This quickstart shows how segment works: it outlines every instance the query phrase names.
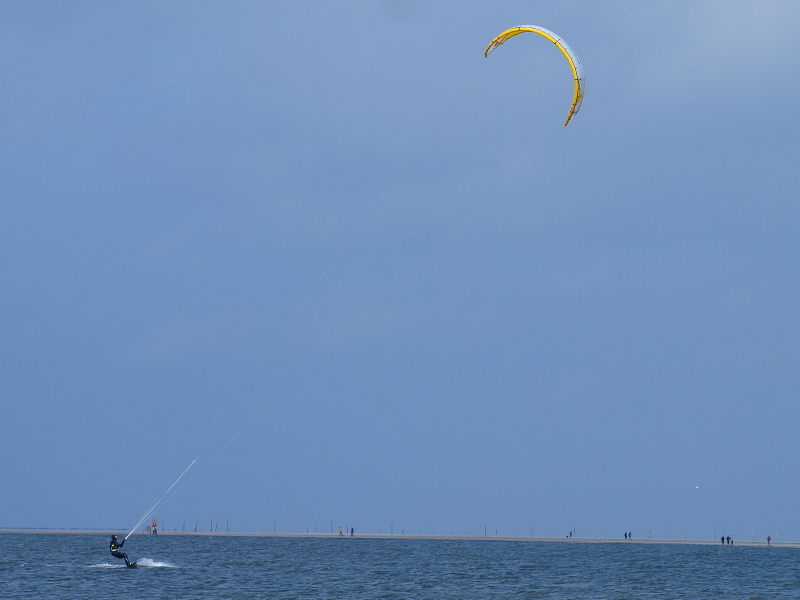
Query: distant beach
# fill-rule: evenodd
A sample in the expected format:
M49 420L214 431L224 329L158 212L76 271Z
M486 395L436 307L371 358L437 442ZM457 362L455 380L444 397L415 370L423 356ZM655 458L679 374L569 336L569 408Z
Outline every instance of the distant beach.
M527 542L576 543L591 544L609 543L620 544L646 544L691 545L722 545L720 540L664 539L646 539L559 537L484 536L403 534L365 533L356 533L354 537L362 539L447 540ZM194 532L160 531L157 536L256 537L285 538L336 538L343 537L349 539L350 535L342 536L336 533L262 532ZM113 530L109 529L96 530L92 529L0 529L0 534L50 534L103 535L120 534L122 529ZM795 548L800 547L800 542L781 542L773 540L768 545L766 541L740 540L734 539L732 546L747 546L752 547L765 546ZM151 534L144 532L134 532L134 536L150 536Z

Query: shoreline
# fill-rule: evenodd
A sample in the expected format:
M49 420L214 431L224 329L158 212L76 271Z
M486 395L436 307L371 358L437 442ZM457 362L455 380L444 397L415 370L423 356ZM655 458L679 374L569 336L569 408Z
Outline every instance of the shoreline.
M554 543L580 543L597 544L602 543L631 544L703 545L707 546L722 545L719 540L641 539L593 538L561 538L502 536L436 535L388 534L357 534L352 538L348 535L341 536L337 533L248 532L186 532L164 531L157 534L159 536L197 536L220 537L261 537L284 538L325 538L364 539L408 540L501 541L527 543L535 542ZM63 535L104 535L119 534L121 530L103 529L68 529L0 528L0 534ZM733 546L768 547L767 541L744 541L734 540ZM769 547L796 548L800 547L800 542L784 542L772 541ZM133 536L150 536L151 534L136 531Z

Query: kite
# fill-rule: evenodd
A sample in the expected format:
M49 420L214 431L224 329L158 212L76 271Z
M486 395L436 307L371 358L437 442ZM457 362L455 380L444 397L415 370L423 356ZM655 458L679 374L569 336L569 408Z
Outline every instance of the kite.
M484 54L487 58L490 52L511 38L521 33L529 32L541 35L556 45L564 55L569 63L572 71L574 83L574 93L572 103L567 117L564 126L568 124L573 116L578 112L581 106L585 90L585 79L580 61L564 40L554 33L544 28L536 26L519 26L508 29L493 39L487 47Z

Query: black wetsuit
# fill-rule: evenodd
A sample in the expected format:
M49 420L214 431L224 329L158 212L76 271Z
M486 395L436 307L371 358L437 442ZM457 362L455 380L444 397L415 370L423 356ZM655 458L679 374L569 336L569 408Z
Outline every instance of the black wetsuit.
M116 558L121 558L125 560L126 567L131 567L127 554L119 551L119 550L124 544L124 539L118 543L117 538L112 538L110 545L110 551L112 555Z

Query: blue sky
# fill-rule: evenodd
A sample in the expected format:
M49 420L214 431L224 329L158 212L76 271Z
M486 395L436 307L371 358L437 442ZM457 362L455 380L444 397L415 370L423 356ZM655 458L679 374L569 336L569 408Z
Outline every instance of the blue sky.
M796 518L800 355L798 193L799 6L792 2L550 2L385 2L324 3L4 3L0 9L0 199L0 476L0 527L131 527L191 456L203 466L156 514L168 529L214 518L238 530L301 530L349 524L366 531L516 534L610 536L694 537L800 539ZM541 25L561 35L583 61L588 91L580 113L564 128L572 88L567 64L552 43L520 35L485 59L482 50L502 29L523 24Z

